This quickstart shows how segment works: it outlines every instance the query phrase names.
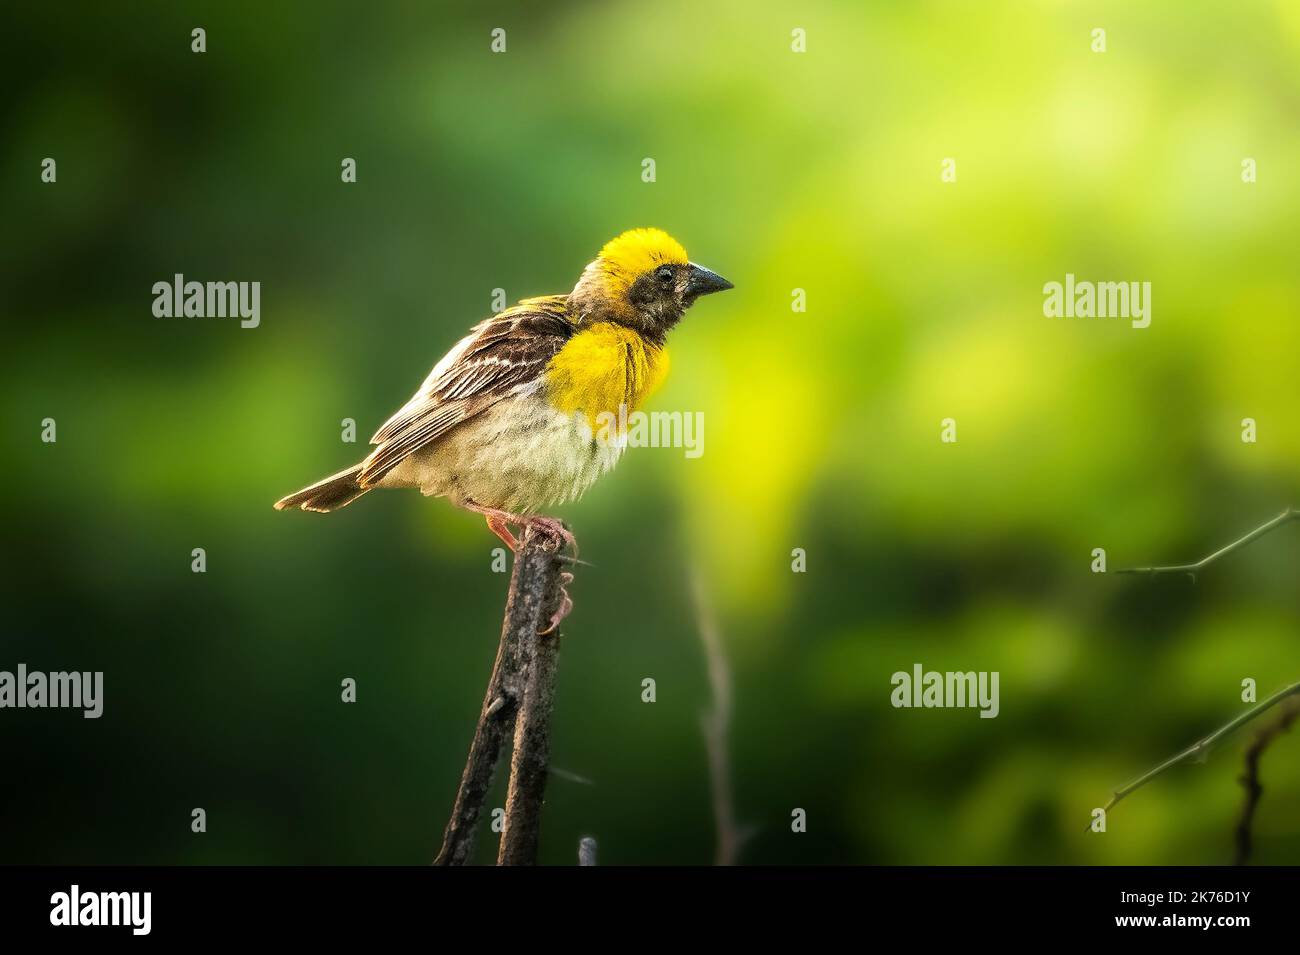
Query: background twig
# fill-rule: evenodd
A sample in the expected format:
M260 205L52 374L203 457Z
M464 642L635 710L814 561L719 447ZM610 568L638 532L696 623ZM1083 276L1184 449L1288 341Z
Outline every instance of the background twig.
M1262 714L1286 698L1300 694L1300 681L1284 688L1257 705L1196 742L1184 750L1161 763L1136 779L1115 791L1103 810L1108 813L1117 803L1167 770L1192 757L1204 753L1216 742Z
M1244 773L1241 780L1246 792L1241 814L1235 830L1236 855L1235 865L1246 865L1252 852L1252 829L1253 821L1263 789L1259 781L1259 763L1263 753L1275 738L1287 731L1300 714L1300 706L1294 701L1290 701L1275 721L1259 730L1246 752Z
M536 634L557 606L559 591L559 564L556 558L557 541L527 531L514 564L497 655L453 809L434 865L464 865L469 861L477 828L504 742L523 727L530 746L529 773L526 796L513 795L517 810L512 823L509 800L499 862L511 864L505 857L506 832L510 830L516 858L535 862L537 813L519 811L522 805L540 804L545 781L545 762L549 748L549 721L554 675L554 656L558 649L558 631L542 639ZM549 655L540 676L530 672L530 664ZM543 765L539 778L534 765L539 754ZM515 794L516 786L512 778L511 793Z
M1215 742L1256 718L1283 700L1300 693L1300 683L1295 683L1281 690L1249 710L1114 792L1102 811L1108 812L1121 800L1167 770L1192 757L1206 752ZM1187 573L1194 582L1197 572L1223 557L1248 545L1274 530L1300 517L1300 509L1289 507L1280 514L1239 538L1191 564L1129 568L1120 570L1115 573L1154 575L1172 573ZM1258 796L1258 783L1254 776L1255 764L1248 752L1247 761L1247 777L1242 781L1247 784L1248 797L1238 832L1240 859L1243 828L1247 855L1249 851L1249 824Z
M706 747L716 831L715 866L735 865L745 837L736 823L728 749L728 743L732 709L732 687L730 671L716 622L706 596L701 576L697 573L691 578L699 635L704 648L713 705L701 715L702 731Z
M1275 529L1300 517L1300 509L1288 508L1278 516L1266 522L1245 535L1194 563L1179 565L1127 568L1115 571L1119 574L1144 574L1151 575L1171 573L1186 573L1194 579L1197 572L1222 557L1247 545Z

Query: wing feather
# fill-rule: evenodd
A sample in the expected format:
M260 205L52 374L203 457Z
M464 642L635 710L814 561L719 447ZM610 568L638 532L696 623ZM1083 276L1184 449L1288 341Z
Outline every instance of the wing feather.
M550 359L561 349L575 329L568 317L566 295L529 299L477 325L435 368L415 395L376 432L370 443L377 445L366 459L357 481L364 487L373 485L408 456L440 439L452 430L508 396L535 386Z

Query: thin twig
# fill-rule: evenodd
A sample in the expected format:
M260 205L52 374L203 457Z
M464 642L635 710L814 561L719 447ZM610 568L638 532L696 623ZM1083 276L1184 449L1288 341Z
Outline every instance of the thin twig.
M1110 800L1102 809L1106 813L1127 796L1166 771L1190 758L1204 753L1215 743L1242 726L1250 722L1285 699L1300 693L1300 681L1284 688L1249 710L1245 712L1129 783L1114 791Z
M596 784L594 780L568 770L552 765L549 770L550 776L570 782L583 785L592 786Z
M553 537L538 535L528 530L515 566L522 566L516 598L521 605L516 622L526 678L515 724L511 771L497 865L534 865L537 859L540 831L540 821L550 757L550 736L560 640L558 628L542 636L539 632L561 603L560 562L556 559L559 542Z
M1289 508L1277 516L1256 528L1245 535L1194 563L1178 565L1128 568L1114 571L1118 574L1142 574L1151 575L1173 573L1184 573L1190 575L1194 581L1197 573L1210 564L1227 555L1249 544L1275 529L1300 517L1300 509Z
M1252 829L1253 821L1263 789L1259 781L1259 762L1264 752L1275 738L1287 731L1300 714L1300 707L1293 702L1285 707L1278 719L1258 731L1253 741L1246 751L1244 773L1240 781L1247 792L1235 831L1236 856L1235 864L1240 866L1248 863L1252 850Z
M451 815L434 865L466 865L471 857L475 834L503 747L516 728L521 702L527 699L528 668L540 623L554 610L554 599L558 593L558 565L554 563L553 543L527 533L513 569L497 655L484 698L478 722Z
M715 866L730 866L735 864L745 837L736 822L728 754L728 741L732 709L732 690L731 675L715 619L705 594L701 577L696 573L692 582L698 629L705 653L708 677L712 695L712 706L702 714L701 721L708 762L716 833Z

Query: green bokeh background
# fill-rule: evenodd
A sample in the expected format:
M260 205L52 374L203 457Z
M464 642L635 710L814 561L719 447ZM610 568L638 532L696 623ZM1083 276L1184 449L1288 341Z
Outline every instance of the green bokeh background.
M594 566L580 570L562 654L553 761L590 782L553 778L544 819L542 861L571 864L581 834L599 839L602 863L709 863L715 838L699 717L710 696L687 580L700 573L717 609L735 682L733 781L748 863L1216 863L1230 860L1245 732L1117 807L1105 835L1084 834L1089 813L1118 785L1241 711L1240 680L1254 677L1262 696L1300 677L1296 527L1266 538L1191 582L1091 574L1091 549L1106 547L1111 565L1192 560L1300 500L1300 223L1300 4L1293 2L665 3L13 6L4 13L0 295L6 320L0 514L6 536L2 668L105 670L106 715L1 710L0 862L426 863L446 819L495 648L505 590L482 520L413 493L379 493L331 517L273 512L275 499L362 456L365 440L504 287L510 298L567 290L604 240L629 226L661 225L737 288L697 305L672 338L673 374L650 408L705 413L705 455L636 449L579 503L563 509ZM1043 317L1042 286L1067 274L1153 283L1152 326ZM920 662L930 669L1001 671L1001 716L890 707L890 675ZM179 272L192 279L262 282L262 326L152 317L152 284ZM1294 732L1266 753L1256 861L1300 862L1300 740ZM508 53L489 52L491 28L507 29ZM340 420L352 417L361 444L340 443ZM340 183L341 158L357 159L358 183ZM358 680L358 703L339 702L342 678ZM206 548L208 573L190 573L191 548ZM38 179L45 156L57 158L57 185ZM1258 420L1259 443L1241 442L1242 418ZM40 443L44 417L57 419L58 444ZM190 833L194 806L208 811L208 833ZM958 443L939 442L944 417L957 419ZM192 27L207 29L207 53L190 52ZM1258 160L1258 183L1241 182L1242 158ZM791 573L791 549L806 549L807 573ZM1090 51L1092 28L1107 29L1107 52ZM791 312L791 289L807 290L807 313ZM957 182L940 182L942 158L956 159ZM807 810L808 832L791 833L793 808ZM794 27L807 30L807 53L790 52ZM657 182L641 182L642 158L657 160ZM643 678L657 680L657 703L641 702Z

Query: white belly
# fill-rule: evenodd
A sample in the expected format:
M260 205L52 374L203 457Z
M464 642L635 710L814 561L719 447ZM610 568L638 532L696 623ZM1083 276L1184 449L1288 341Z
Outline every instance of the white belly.
M402 462L379 483L379 487L419 487L426 496L446 496L458 504L468 500L480 505L517 514L527 514L580 497L601 474L615 466L623 450L623 443L593 433L582 413L568 415L556 412L537 393L504 400L479 416L456 428L430 448L420 450Z

